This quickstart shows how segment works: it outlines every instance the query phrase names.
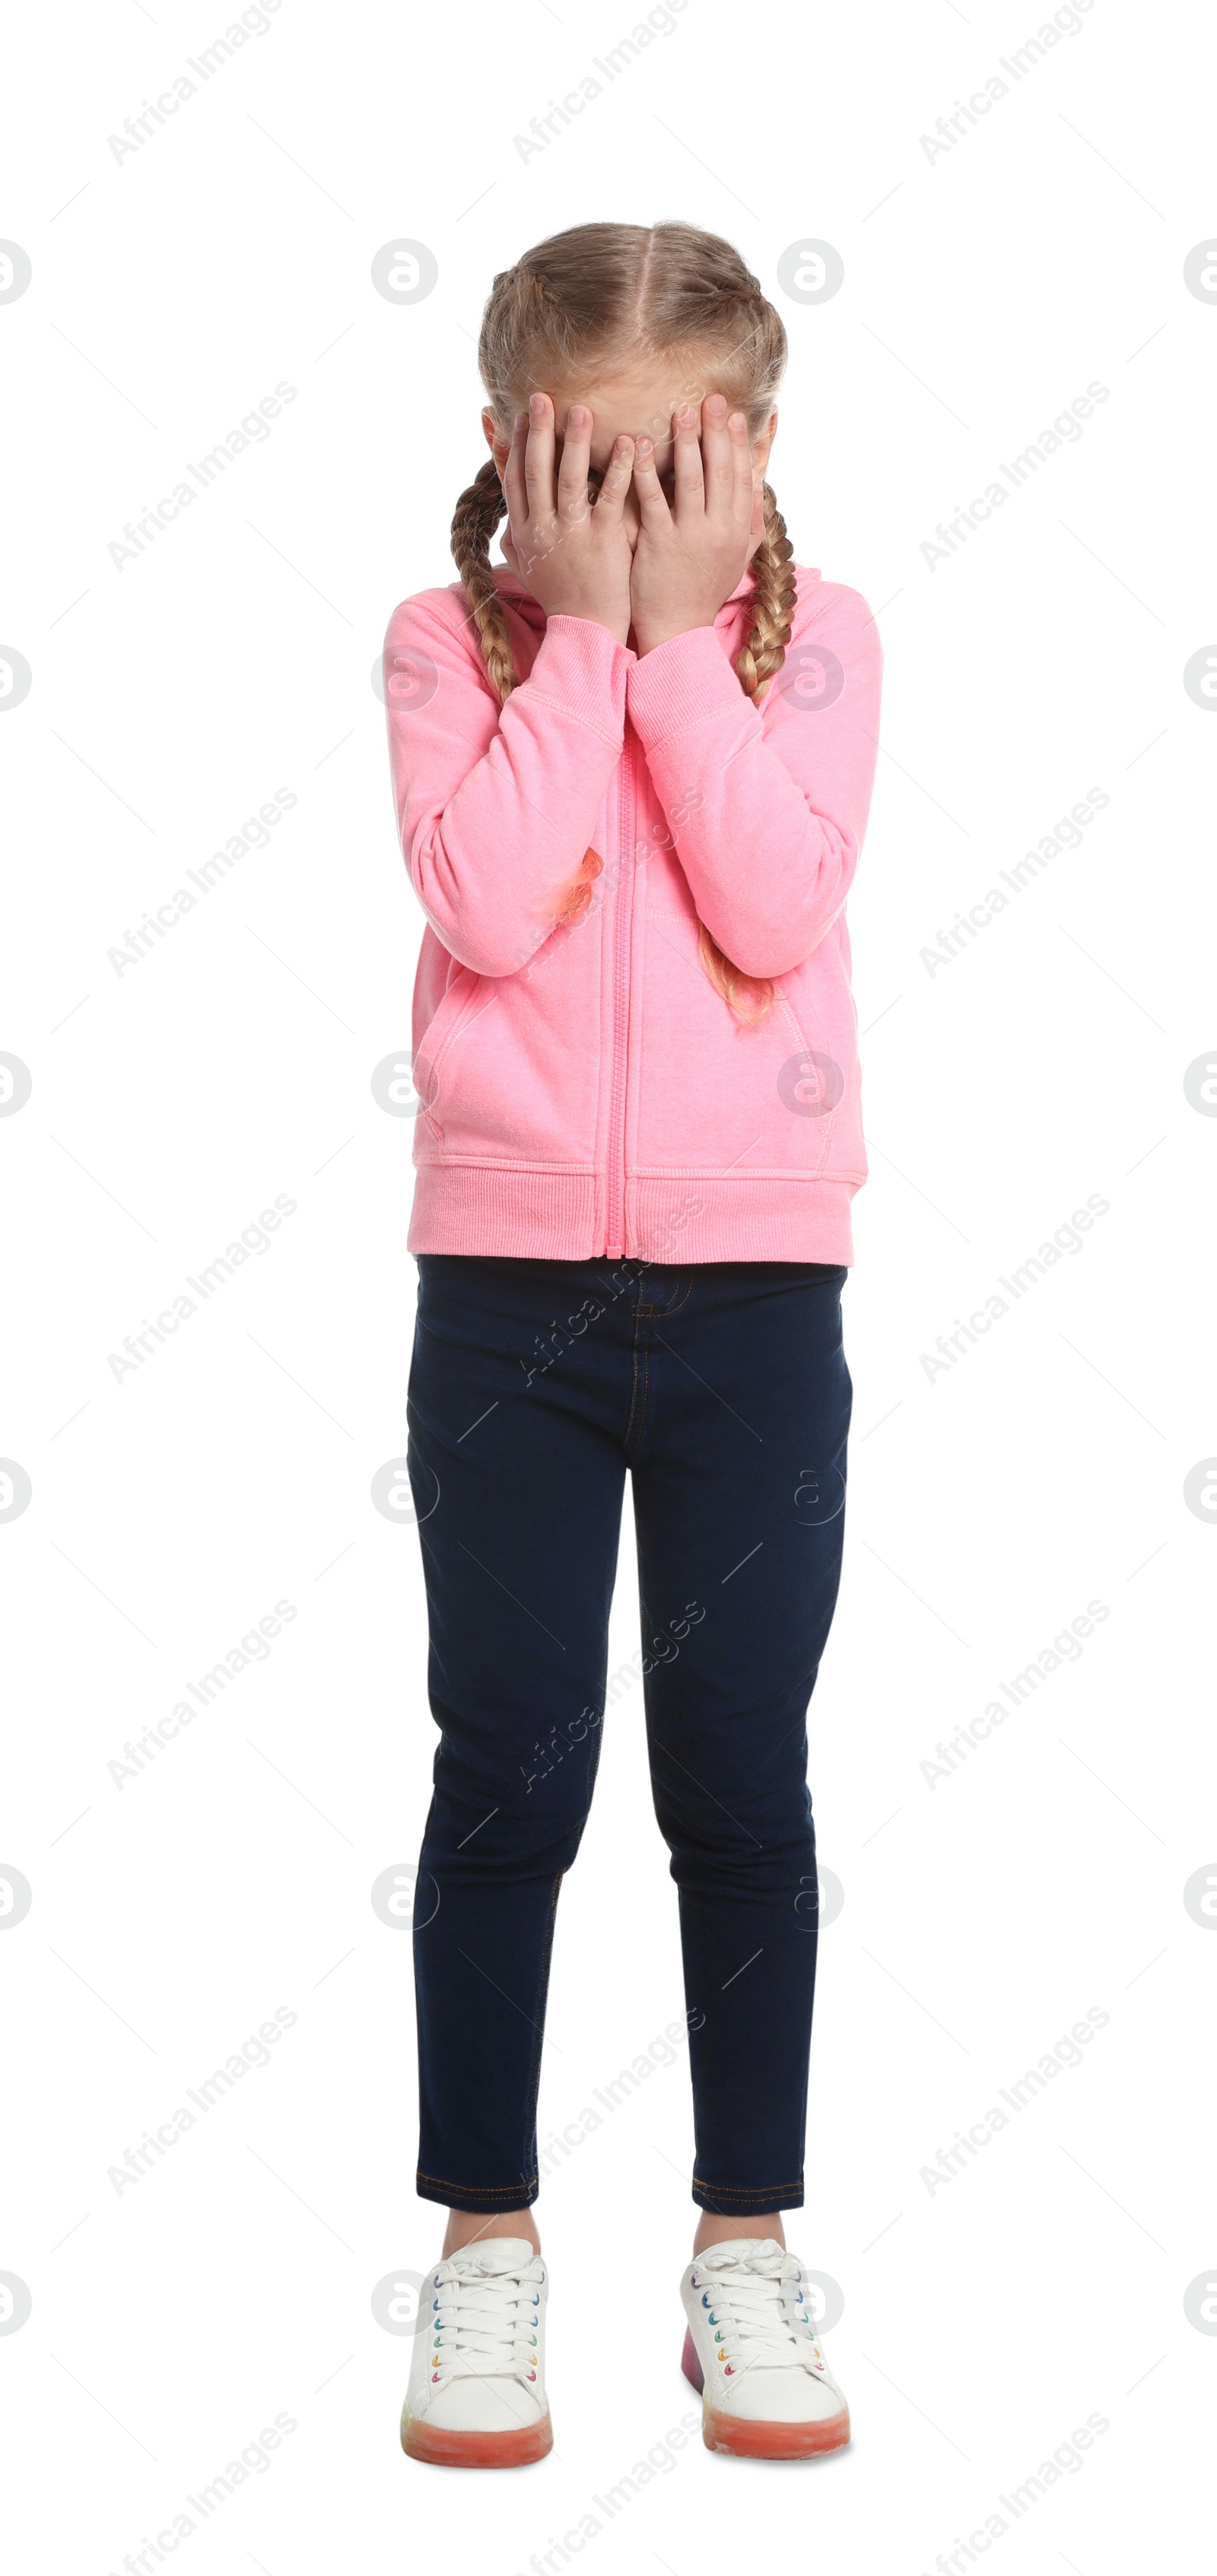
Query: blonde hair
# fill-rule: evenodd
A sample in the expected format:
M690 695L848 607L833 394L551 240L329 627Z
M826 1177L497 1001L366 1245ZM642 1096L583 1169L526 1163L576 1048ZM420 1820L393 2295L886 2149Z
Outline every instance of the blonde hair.
M738 252L722 238L676 220L649 226L583 223L540 243L494 279L479 338L479 367L490 404L508 436L522 394L560 384L601 361L668 359L683 370L703 361L713 373L713 388L744 413L754 439L771 408L788 355L784 325ZM460 496L452 523L451 545L491 683L504 703L518 682L505 607L489 563L490 540L507 507L492 458ZM771 488L763 486L764 533L750 564L754 580L748 632L734 662L742 689L756 705L783 664L797 598L791 546ZM700 960L711 982L742 1021L763 1017L773 1005L773 983L747 977L722 953L703 924L700 929ZM601 864L590 851L579 873L560 893L559 919L574 920L586 911ZM705 387L689 384L678 399L699 398Z

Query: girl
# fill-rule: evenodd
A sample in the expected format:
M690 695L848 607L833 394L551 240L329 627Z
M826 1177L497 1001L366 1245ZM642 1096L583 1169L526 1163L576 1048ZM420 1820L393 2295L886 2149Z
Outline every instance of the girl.
M465 2465L531 2462L552 2445L544 2367L546 2280L535 2223L538 2081L556 1900L589 1812L605 1707L607 1632L626 1467L634 1478L652 1795L679 1896L696 2142L684 2371L703 2396L706 2444L738 2453L801 2457L848 2441L849 2414L814 2333L802 2263L786 2249L780 2211L800 2206L818 1903L804 1720L838 1590L851 1385L841 1347L840 1293L852 1255L849 1201L865 1175L844 905L866 824L874 765L881 654L860 596L797 567L766 475L787 341L780 318L726 241L675 223L581 225L541 244L495 280L480 335L488 461L458 502L451 541L461 583L410 598L391 617L384 655L391 761L401 845L427 919L415 990L417 1324L409 1396L411 1483L429 1594L431 1708L441 1733L416 1892L415 1954L421 2098L418 2192L449 2210L443 2253L426 2281L401 2437L412 2458ZM489 541L506 509L505 566L490 566Z

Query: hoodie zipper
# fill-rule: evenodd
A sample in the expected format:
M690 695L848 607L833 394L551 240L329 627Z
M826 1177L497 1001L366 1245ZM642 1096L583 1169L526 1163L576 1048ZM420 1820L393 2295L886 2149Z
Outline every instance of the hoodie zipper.
M618 871L614 910L613 1010L612 1062L607 1179L607 1256L624 1256L626 1092L633 881L633 869L628 859L633 817L633 754L629 743L628 718L618 775Z

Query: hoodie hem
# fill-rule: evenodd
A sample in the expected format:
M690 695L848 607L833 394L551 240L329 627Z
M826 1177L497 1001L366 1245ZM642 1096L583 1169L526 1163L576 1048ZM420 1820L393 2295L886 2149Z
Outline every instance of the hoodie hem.
M624 1257L656 1262L781 1261L853 1266L851 1199L860 1182L849 1179L706 1175L693 1172L627 1177L624 1206ZM605 1256L607 1243L607 1195L604 1175L433 1163L419 1166L408 1240L410 1253L582 1261Z

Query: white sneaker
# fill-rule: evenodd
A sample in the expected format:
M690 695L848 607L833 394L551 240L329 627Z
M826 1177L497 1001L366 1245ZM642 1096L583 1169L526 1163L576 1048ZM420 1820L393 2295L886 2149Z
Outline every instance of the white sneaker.
M798 2257L771 2239L739 2238L716 2244L694 2258L682 2279L682 2294L688 2321L682 2364L685 2376L703 2395L703 2441L710 2450L771 2458L799 2458L845 2446L851 2437L846 2400L827 2363L806 2307L805 2270Z
M529 2240L497 2237L474 2242L438 2263L420 2292L420 2315L401 2427L402 2446L410 2457L427 2463L468 2467L505 2467L536 2462L551 2449L553 2438L544 2377L547 2269Z

